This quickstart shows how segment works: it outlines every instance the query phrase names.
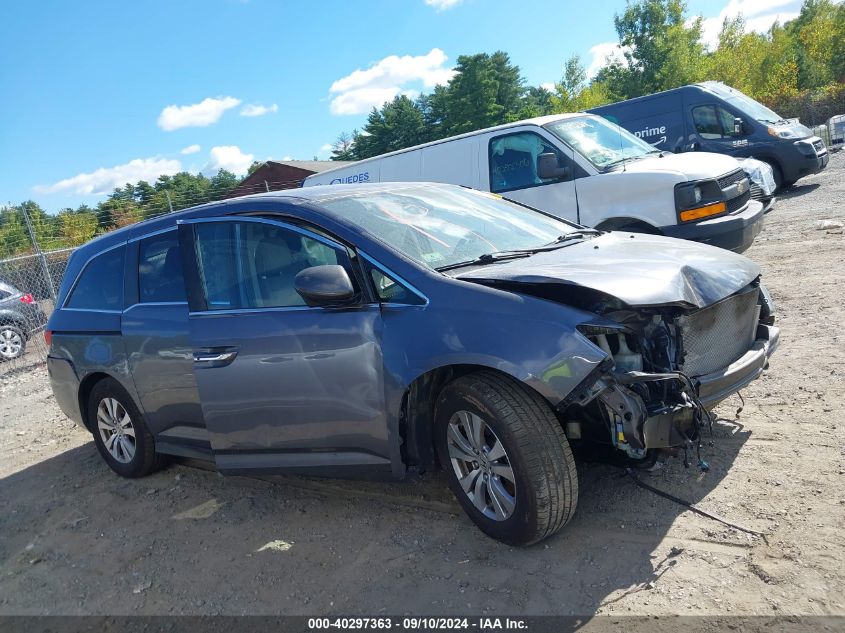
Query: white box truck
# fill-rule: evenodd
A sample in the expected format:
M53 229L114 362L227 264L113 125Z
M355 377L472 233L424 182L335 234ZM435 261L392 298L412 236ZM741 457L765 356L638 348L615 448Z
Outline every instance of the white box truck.
M582 225L601 229L646 232L699 241L740 252L748 248L763 226L763 205L751 199L749 180L735 157L703 152L675 154L657 149L617 125L595 115L579 113L546 116L501 125L393 152L306 177L303 186L327 184L402 181L425 181L457 184L494 193Z

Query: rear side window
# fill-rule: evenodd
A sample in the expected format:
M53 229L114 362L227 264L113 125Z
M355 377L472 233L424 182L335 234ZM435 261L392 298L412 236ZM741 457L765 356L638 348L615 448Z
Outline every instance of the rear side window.
M65 306L69 308L99 310L123 310L123 282L125 247L121 246L101 254L90 260L84 269Z
M187 301L177 234L175 230L164 234L153 236L139 241L139 269L138 273L139 289L139 299L141 303L162 302L183 302Z

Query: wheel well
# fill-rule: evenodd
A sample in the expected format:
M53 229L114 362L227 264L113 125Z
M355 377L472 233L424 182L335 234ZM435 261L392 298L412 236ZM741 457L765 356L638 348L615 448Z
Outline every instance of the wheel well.
M101 372L95 372L85 377L80 385L78 394L81 417L87 429L93 433L93 428L92 421L88 421L88 400L92 391L97 383L107 378L112 378L108 374Z
M594 227L600 230L612 231L623 229L652 234L661 234L661 231L656 227L644 221L634 218L626 217L608 218Z
M419 376L410 384L403 395L400 420L401 451L403 463L411 471L421 472L438 467L436 452L434 448L434 407L440 393L446 385L458 378L478 371L495 372L511 380L519 382L510 374L488 366L468 364L458 364L437 368ZM521 382L527 389L532 388Z

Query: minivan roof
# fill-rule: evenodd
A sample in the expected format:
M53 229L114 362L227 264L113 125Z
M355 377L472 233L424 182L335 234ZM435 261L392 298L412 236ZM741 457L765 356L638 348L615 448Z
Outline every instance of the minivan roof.
M80 253L85 258L118 244L168 228L180 220L215 216L216 209L250 200L264 201L280 199L289 204L319 203L326 198L334 198L346 192L362 193L368 191L397 191L407 188L424 186L447 187L459 187L459 185L419 182L390 182L386 183L370 183L326 185L266 192L236 197L204 204L161 215L102 234L79 247L74 254ZM335 216L332 212L325 210L326 216Z
M374 161L433 146L466 138L481 134L503 130L525 125L541 126L554 121L580 116L590 116L590 113L578 112L547 115L521 120L481 129L421 144L353 162L309 176L305 180L318 176L323 176L349 167Z

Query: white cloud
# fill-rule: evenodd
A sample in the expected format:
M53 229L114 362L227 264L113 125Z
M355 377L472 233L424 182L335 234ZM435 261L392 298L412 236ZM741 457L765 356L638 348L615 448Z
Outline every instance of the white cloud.
M435 48L425 55L415 56L406 55L401 57L394 55L389 56L375 63L365 70L358 69L350 74L335 81L329 89L333 96L330 106L331 112L336 115L361 114L368 112L372 107L378 107L400 94L416 95L419 91L411 89L402 89L407 83L420 82L423 88L432 88L437 85L447 83L455 71L444 66L448 58L442 50Z
M186 155L197 153L202 150L200 144L193 144L183 148L180 152L181 154Z
M555 83L551 82L540 83L540 87L548 91L553 93L556 92L556 87Z
M776 20L782 23L793 19L799 15L801 0L730 0L717 16L703 19L702 41L710 48L715 48L718 42L718 36L725 18L734 18L740 14L746 19L746 31L759 32L766 32Z
M226 111L239 106L242 100L229 96L223 97L207 98L199 103L185 106L171 105L164 108L157 119L158 126L165 131L171 131L186 127L201 127L210 125L217 122Z
M328 152L332 150L333 149L333 145L328 143L323 145L320 147L321 152Z
M221 168L236 174L244 174L252 163L254 159L254 155L245 153L237 146L216 146L211 148L209 161L202 170L203 173L210 174L216 174Z
M429 6L434 7L438 12L447 10L452 8L456 6L462 2L462 0L425 0L425 4Z
M153 157L135 159L124 164L106 168L100 168L92 172L82 173L72 177L64 179L50 185L39 185L33 188L35 192L44 194L69 191L81 195L97 195L109 193L116 187L121 187L128 183L135 183L140 180L154 181L161 175L172 175L180 171L182 167L178 160Z
M626 61L624 55L624 49L618 43L612 42L605 42L593 46L588 50L592 57L591 61L586 71L587 77L590 78L594 77L601 68L606 65L608 56L612 59L621 61L624 65Z
M248 104L243 107L240 112L240 116L251 117L257 117L272 113L276 113L278 111L278 107L275 103L269 106L265 106L260 104Z

